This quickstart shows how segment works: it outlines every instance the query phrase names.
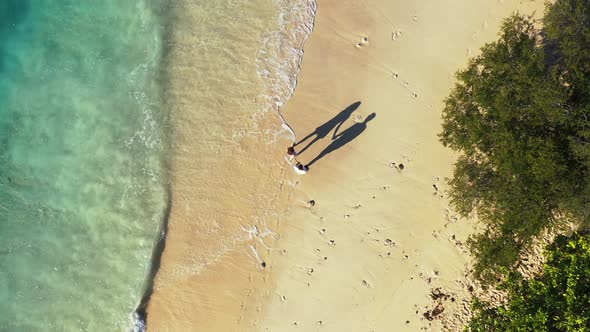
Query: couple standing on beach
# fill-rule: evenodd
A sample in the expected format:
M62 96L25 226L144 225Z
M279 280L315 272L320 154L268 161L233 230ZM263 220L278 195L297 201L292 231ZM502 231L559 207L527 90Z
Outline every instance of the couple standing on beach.
M296 144L295 141L292 146L287 149L287 159L290 164L294 159L297 162L294 166L294 170L299 174L306 174L310 168L306 165L304 165L296 159L296 158L298 154L293 147L297 145Z
M316 129L304 138L287 149L287 158L289 162L295 160L297 162L294 168L297 173L304 174L308 173L309 167L324 156L336 150L359 136L366 128L368 122L375 118L376 114L372 113L362 122L358 122L340 133L338 132L343 123L350 118L351 114L360 106L361 102L359 101L349 106L334 117ZM326 137L333 129L332 141L322 152L305 166L296 159L297 155L302 153L317 141ZM314 139L297 153L294 147L306 141L315 135Z

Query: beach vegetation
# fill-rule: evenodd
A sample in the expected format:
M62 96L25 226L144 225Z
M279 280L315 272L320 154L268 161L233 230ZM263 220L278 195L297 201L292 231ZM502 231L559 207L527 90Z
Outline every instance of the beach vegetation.
M484 227L481 232L471 237L468 243L475 258L474 273L484 284L497 282L510 274L523 251L544 231L552 231L568 222L588 226L590 218L590 0L559 0L552 4L548 4L543 20L539 22L530 17L515 14L504 21L498 40L483 46L480 55L470 60L466 68L457 73L457 83L445 102L440 139L443 145L460 153L450 184L449 197L454 208L464 217L476 215Z
M516 272L510 272L505 280L497 287L508 294L508 301L500 305L494 305L488 302L476 300L473 306L475 315L466 330L475 332L506 331L590 331L590 236L575 233L571 237L559 236L545 251L546 262L541 273L537 277L527 280L520 274Z

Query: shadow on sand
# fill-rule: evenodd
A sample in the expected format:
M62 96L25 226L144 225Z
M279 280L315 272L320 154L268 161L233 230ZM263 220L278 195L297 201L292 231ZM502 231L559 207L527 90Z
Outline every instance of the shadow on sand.
M349 106L343 110L333 118L328 121L322 125L316 128L313 132L309 134L304 138L295 144L294 147L306 141L310 138L315 135L312 141L306 145L303 149L299 150L298 153L300 155L312 145L317 141L326 137L335 127L337 132L339 128L347 119L349 119L351 114L361 105L361 101L357 101Z
M370 113L364 121L360 123L356 123L347 129L338 134L338 131L341 124L340 123L334 132L332 138L333 142L329 145L317 156L311 161L306 165L310 168L313 164L326 155L340 148L354 139L364 132L367 126L367 123L376 117L376 113Z

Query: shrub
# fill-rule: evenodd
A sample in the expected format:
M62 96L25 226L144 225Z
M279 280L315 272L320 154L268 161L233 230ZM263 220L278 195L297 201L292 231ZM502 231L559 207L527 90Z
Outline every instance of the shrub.
M564 0L548 6L544 20L546 31L536 29L530 18L514 14L503 23L499 40L484 46L479 56L469 61L467 68L457 73L458 82L445 102L440 140L445 146L461 152L450 185L450 201L461 215L466 216L476 213L485 226L485 232L470 238L469 245L476 258L475 273L484 283L493 281L504 271L510 271L522 250L542 231L559 225L562 220L556 216L566 214L581 222L589 220L590 179L590 0Z

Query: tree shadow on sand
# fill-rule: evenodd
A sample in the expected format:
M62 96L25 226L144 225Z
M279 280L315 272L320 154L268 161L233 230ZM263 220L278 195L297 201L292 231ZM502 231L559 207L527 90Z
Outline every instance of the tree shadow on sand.
M326 155L338 149L353 140L361 134L367 128L367 123L376 117L376 113L370 113L364 121L360 123L356 123L347 129L341 132L342 133L337 133L339 128L341 124L339 124L334 133L332 137L333 142L329 145L317 156L311 161L306 165L309 167Z
M351 114L361 105L361 101L357 101L349 106L343 110L333 118L328 121L315 129L316 130L309 134L304 138L295 144L294 147L306 141L310 138L315 135L312 141L309 143L302 149L298 152L299 156L301 154L317 141L324 138L328 135L330 131L336 128L337 132L339 128L347 119L349 119Z

